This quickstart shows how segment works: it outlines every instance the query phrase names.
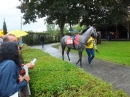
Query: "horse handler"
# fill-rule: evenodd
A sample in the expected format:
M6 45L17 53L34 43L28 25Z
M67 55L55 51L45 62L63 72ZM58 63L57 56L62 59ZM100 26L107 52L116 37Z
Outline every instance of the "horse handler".
M96 43L94 39L93 35L91 35L87 42L86 47L86 51L88 55L88 63L92 68L92 66L91 62L95 56L94 52L94 48L97 52L97 48Z

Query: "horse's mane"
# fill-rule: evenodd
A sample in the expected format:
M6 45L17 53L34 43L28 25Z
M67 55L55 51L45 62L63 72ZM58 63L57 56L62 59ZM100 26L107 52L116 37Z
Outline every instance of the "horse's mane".
M83 30L80 35L81 35L85 32L91 27L89 26Z

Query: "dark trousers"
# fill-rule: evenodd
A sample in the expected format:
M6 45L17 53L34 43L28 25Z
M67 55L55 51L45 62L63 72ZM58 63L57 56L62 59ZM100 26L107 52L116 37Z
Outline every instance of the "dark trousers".
M91 64L91 62L94 57L94 49L87 49L86 47L86 51L88 55L88 63Z
M44 42L40 42L42 46L43 49L44 46Z

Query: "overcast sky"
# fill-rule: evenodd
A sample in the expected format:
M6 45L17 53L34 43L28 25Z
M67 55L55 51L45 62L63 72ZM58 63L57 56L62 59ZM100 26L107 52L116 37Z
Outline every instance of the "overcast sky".
M21 19L22 15L19 9L15 8L19 5L20 5L20 4L19 0L1 0L0 3L0 29L3 29L3 24L4 18L6 23L7 29L8 31L15 30L20 30L21 28ZM43 18L41 19L36 20L39 22L23 25L22 26L22 30L27 31L32 30L34 33L35 31L38 32L45 31L46 29L45 22L44 24L44 20Z

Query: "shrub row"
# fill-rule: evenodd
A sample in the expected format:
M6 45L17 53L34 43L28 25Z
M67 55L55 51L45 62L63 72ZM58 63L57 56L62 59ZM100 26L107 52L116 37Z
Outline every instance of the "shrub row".
M56 33L58 34L44 33L38 33L28 32L28 35L23 37L22 38L23 43L25 43L29 45L33 45L40 44L39 38L40 40L40 35L43 35L45 39L44 43L50 43L59 42L60 40L60 34Z
M44 43L46 44L47 43L53 43L61 41L60 40L60 33L38 33L28 32L28 35L23 37L22 38L23 43L25 43L29 45L35 45L40 44L39 39L40 39L40 35L43 35L45 39ZM78 33L67 33L64 35L68 35L72 36Z
M111 84L109 83L104 82L100 79L91 75L92 74L87 73L81 69L77 67L66 61L61 60L61 59L50 56L48 53L43 52L43 51L38 49L26 48L27 49L22 49L22 56L24 63L27 63L35 57L37 60L35 68L31 70L29 70L29 72L31 79L30 83L31 95L30 97L128 97L126 93L121 90L115 90Z

